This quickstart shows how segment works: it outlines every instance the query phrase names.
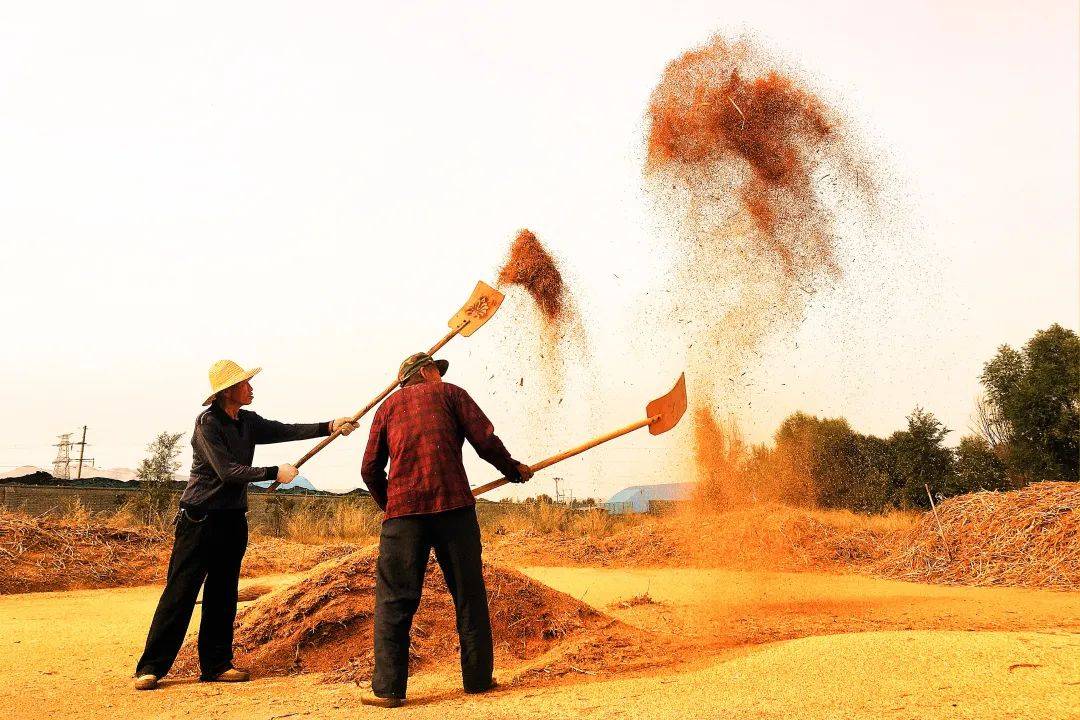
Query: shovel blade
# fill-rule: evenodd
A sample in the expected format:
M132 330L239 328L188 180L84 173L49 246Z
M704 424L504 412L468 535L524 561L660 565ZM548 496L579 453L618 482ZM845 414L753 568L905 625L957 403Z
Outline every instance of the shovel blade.
M480 280L465 305L448 321L448 326L452 329L461 327L459 334L468 337L491 318L495 313L503 301L504 297L502 293Z
M673 388L665 395L650 402L646 408L647 417L658 418L648 425L650 434L658 435L668 431L677 425L687 408L687 399L685 381L685 376L683 372Z

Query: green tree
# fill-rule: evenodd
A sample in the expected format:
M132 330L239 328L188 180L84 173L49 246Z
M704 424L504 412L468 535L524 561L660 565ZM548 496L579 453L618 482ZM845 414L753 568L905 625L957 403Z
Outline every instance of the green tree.
M772 492L775 500L794 505L819 505L822 496L821 459L820 437L826 433L822 427L823 421L818 417L800 412L796 412L784 420L774 434L775 451L770 455L761 456L758 460L772 461L776 484Z
M876 469L870 460L871 453L877 453L884 441L855 433L844 418L820 418L796 412L783 422L775 435L776 449L775 454L790 468L798 486L799 476L805 476L813 489L812 501L822 507L843 507L867 512L880 510L887 499L888 477Z
M983 490L1008 490L1009 482L1005 464L994 451L990 444L983 437L968 436L961 439L956 451L956 458L953 475L945 484L942 494L948 496Z
M1038 332L1025 344L1022 353L1006 345L1001 346L994 358L987 363L980 377L988 398L1003 424L1006 447L1005 458L1010 471L1033 481L1048 480L1080 480L1080 339L1075 332L1056 324Z
M845 506L860 512L880 512L890 505L892 493L891 479L895 466L895 458L889 441L872 435L859 435L856 439L862 465L861 470L848 493Z
M171 433L166 431L161 433L147 447L148 456L141 461L136 473L143 500L142 506L148 523L160 522L171 505L173 499L174 473L181 467L178 460L181 450L178 444L185 433Z
M944 437L950 432L930 413L917 406L908 419L908 429L894 433L889 440L892 457L890 484L892 488L892 504L901 507L913 507L928 508L929 504L926 488L936 495L945 493L952 481L954 457L950 449L943 445Z

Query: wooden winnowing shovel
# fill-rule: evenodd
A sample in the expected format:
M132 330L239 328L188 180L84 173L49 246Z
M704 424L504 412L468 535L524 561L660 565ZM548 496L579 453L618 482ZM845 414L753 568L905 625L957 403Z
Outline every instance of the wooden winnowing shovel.
M458 334L466 337L470 336L493 316L503 301L505 295L480 280L467 301L447 323L451 330L429 350L428 354L432 356ZM350 422L356 422L392 392L398 385L397 378L351 418ZM335 431L310 450L293 465L298 468L339 436L341 431ZM275 481L267 488L272 492L281 484Z
M530 466L531 471L535 472L582 453L601 444L647 426L651 435L659 435L671 429L679 422L687 407L687 400L684 374L682 374L673 388L665 395L650 402L646 407L646 418L603 435ZM509 482L507 478L501 478L473 489L474 497L499 487Z

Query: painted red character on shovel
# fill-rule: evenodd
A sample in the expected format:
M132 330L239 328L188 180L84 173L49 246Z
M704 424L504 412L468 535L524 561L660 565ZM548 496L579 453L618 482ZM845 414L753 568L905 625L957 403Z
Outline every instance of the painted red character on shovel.
M210 406L197 417L192 437L193 457L190 478L180 500L166 586L154 614L143 654L137 663L135 689L152 690L171 667L182 644L201 586L204 594L198 641L201 681L242 682L249 679L248 672L232 667L232 641L241 563L247 546L247 487L250 482L275 481L286 485L297 477L297 468L288 464L264 467L252 466L255 445L324 437L339 429L345 436L357 427L347 418L308 424L289 424L268 420L241 407L251 404L255 396L250 381L262 368L246 370L230 360L220 360L209 369L211 392L203 405Z
M480 457L495 467L513 482L524 482L533 476L529 467L512 458L481 409L463 388L441 381L449 363L419 352L404 360L397 375L401 388L385 400L374 416L362 466L363 480L385 515L381 530L377 568L374 625L374 671L370 693L362 697L362 703L384 707L401 707L406 695L411 624L419 603L430 550L434 550L456 608L464 690L473 694L495 688L493 676L493 646L486 591L482 571L480 531L475 510L475 501L462 463L462 446L467 439Z

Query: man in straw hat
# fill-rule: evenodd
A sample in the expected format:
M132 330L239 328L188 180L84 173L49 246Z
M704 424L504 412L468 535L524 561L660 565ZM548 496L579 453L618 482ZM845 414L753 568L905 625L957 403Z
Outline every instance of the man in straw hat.
M297 468L288 464L264 467L252 466L255 445L325 437L337 429L347 436L356 426L347 418L308 424L287 424L269 420L241 408L255 399L250 381L262 368L245 370L231 360L221 360L209 368L211 392L203 405L209 407L197 417L192 437L193 458L189 481L181 497L166 584L152 621L143 655L137 663L135 688L142 690L153 689L170 668L182 644L201 585L203 589L203 606L198 638L199 661L202 681L239 682L248 680L248 673L232 667L232 643L240 567L247 543L247 485L252 482L275 480L287 485L299 474Z
M462 462L462 444L467 439L479 455L513 482L524 482L533 475L529 468L513 458L495 433L491 422L463 388L441 381L449 363L419 352L404 360L397 375L401 388L385 400L374 416L362 466L362 478L385 515L381 530L377 568L374 625L374 671L370 694L361 697L364 704L396 708L404 703L408 675L409 635L413 616L419 604L429 553L433 549L455 603L464 690L473 694L494 688L492 635L482 569L480 531L475 511L475 503ZM389 478L385 469L389 460Z

